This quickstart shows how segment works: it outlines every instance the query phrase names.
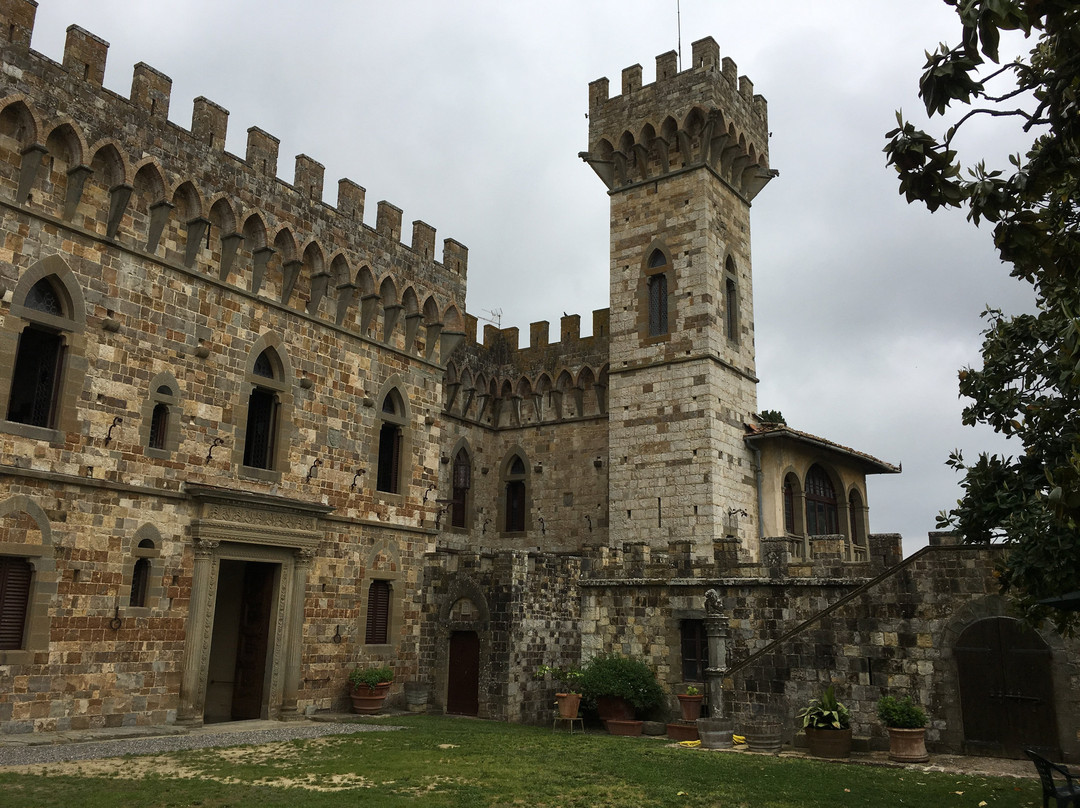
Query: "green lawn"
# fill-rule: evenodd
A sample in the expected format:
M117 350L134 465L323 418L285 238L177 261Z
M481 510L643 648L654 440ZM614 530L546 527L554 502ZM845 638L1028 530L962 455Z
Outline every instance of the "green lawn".
M916 772L890 768L809 761L671 747L663 740L618 738L604 735L552 733L550 729L442 717L410 717L392 720L408 727L402 731L341 736L260 746L203 750L102 762L54 764L40 774L0 773L0 803L7 808L83 808L129 806L404 806L418 801L430 806L616 806L743 807L925 806L929 808L958 808L1039 806L1042 798L1036 781Z

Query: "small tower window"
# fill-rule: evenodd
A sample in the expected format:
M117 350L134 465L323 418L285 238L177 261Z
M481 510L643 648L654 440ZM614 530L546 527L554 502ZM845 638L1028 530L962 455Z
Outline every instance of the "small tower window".
M146 603L150 572L150 562L148 558L138 558L135 562L133 570L129 606L134 607L145 607Z
M505 481L505 498L504 502L505 516L505 532L524 532L526 528L527 493L526 486L526 467L523 458L519 455L515 455L508 466Z
M669 260L662 250L655 249L650 253L646 263L647 325L649 337L659 337L669 333Z
M152 414L148 444L149 448L164 450L169 418L169 408L167 404L158 402L154 407Z

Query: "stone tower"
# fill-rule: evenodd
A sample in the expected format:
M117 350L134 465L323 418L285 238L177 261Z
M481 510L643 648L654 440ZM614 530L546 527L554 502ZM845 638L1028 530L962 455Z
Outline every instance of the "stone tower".
M721 60L716 42L710 37L692 44L693 65L680 73L674 50L656 58L656 82L643 86L640 64L622 70L622 95L609 98L608 78L590 83L589 151L581 154L610 189L610 291L609 468L611 541L616 546L631 542L667 551L672 542L692 542L692 554L700 560L711 559L718 547L745 557L757 557L759 528L756 463L744 440L744 423L757 411L749 215L751 200L776 173L767 167L767 104L729 58Z

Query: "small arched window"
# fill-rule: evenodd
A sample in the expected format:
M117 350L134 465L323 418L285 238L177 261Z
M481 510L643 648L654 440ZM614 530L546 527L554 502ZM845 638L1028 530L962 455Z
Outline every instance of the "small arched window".
M134 607L145 607L149 581L150 567L150 562L148 558L140 558L135 561L133 571L131 589L129 601L129 606Z
M649 255L646 265L647 323L648 337L659 337L669 333L669 285L670 265L667 257L661 249L654 249Z
M822 467L815 464L807 474L805 495L807 530L807 535L834 535L839 533L837 500L834 487L830 478Z
M735 278L730 276L725 280L725 305L726 335L729 341L737 344L739 340L739 319L738 296Z
M277 393L273 389L256 384L251 391L248 402L243 464L248 467L262 469L273 469L278 424L279 404ZM254 363L252 370L253 376L279 382L275 358L271 349L266 349L259 354Z
M468 499L471 486L471 462L467 451L463 447L454 457L452 472L451 526L455 528L467 528L467 513Z
M148 446L153 449L164 450L169 418L169 408L167 404L159 402L154 407L152 412Z
M526 528L526 464L520 455L515 455L508 466L505 483L505 532L524 532Z
M399 392L395 389L390 389L384 397L381 406L381 423L379 431L378 460L376 487L378 491L395 494L400 493L405 415L405 408Z
M32 426L51 428L55 426L64 356L64 339L58 330L32 322L24 328L19 336L12 376L7 416L7 420ZM23 305L28 312L37 312L55 318L66 318L70 315L65 309L62 298L48 277L37 281L26 294Z
M850 526L850 540L857 545L865 545L865 534L864 511L863 503L860 494L857 490L852 490L849 495L848 501Z

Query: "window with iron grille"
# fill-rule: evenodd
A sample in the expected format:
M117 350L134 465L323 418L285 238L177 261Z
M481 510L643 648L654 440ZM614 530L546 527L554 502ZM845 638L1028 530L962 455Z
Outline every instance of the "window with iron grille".
M375 580L370 583L368 594L366 632L365 637L365 644L388 644L390 613L390 600L391 588L389 582L384 580Z
M32 568L27 559L0 555L0 650L22 650L32 575Z
M708 664L708 646L704 626L704 621L700 619L686 619L681 622L681 648L683 681L702 682L705 678L705 670Z
M649 328L649 336L660 336L668 333L668 299L667 276L663 272L649 277L648 282Z

